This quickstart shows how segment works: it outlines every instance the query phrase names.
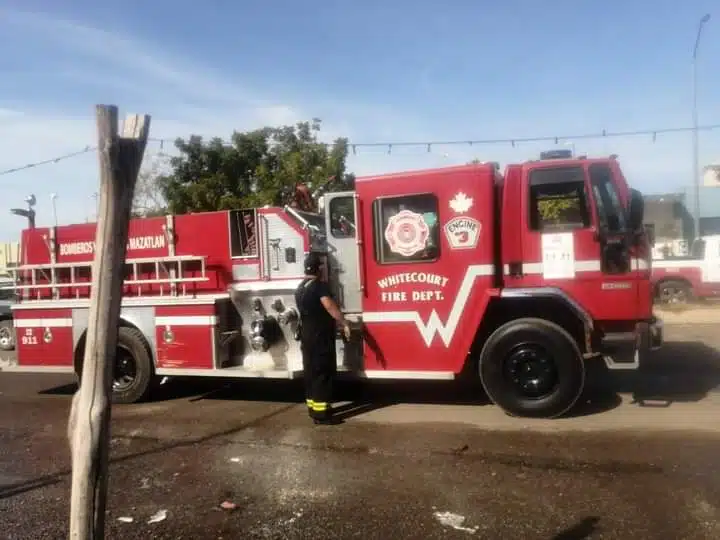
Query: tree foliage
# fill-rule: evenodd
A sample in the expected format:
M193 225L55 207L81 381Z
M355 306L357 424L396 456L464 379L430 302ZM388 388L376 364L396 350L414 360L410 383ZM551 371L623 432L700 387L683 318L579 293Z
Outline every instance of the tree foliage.
M564 221L567 213L570 212L577 213L580 209L580 202L579 198L568 198L563 195L563 197L542 199L538 201L538 211L543 222L548 223L560 223Z
M147 166L143 167L138 175L134 196L132 210L133 217L151 217L164 215L167 211L167 205L160 180L162 176L160 161L152 161Z
M339 138L331 146L317 141L321 123L318 118L292 126L269 127L247 132L233 132L230 145L217 138L205 142L201 137L192 136L187 140L179 139L174 143L181 156L171 158L171 171L157 179L169 212L180 213L258 207L266 205L290 204L297 184L305 184L312 190L334 191L354 188L354 175L346 173L347 139Z

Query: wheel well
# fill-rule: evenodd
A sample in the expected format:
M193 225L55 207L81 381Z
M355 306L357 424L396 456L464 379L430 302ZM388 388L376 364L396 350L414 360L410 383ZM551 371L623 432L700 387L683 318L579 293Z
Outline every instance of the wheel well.
M680 276L676 277L672 276L668 276L664 277L655 284L654 289L655 296L659 296L660 287L664 284L670 282L676 282L681 283L687 287L691 293L693 288L693 287L691 282L687 278Z
M510 321L520 318L537 318L553 322L557 324L568 332L576 342L581 352L587 352L585 342L585 323L575 311L561 297L544 297L508 298L492 298L489 303L480 326L477 332L471 349L466 368L476 373L477 362L482 348L489 337L497 328Z
M74 369L75 373L79 373L79 369L84 358L84 352L86 339L87 329L83 331L83 332L75 348L74 355ZM121 318L119 322L119 328L124 327L134 329L140 331L138 327L125 319ZM152 350L151 352L151 358L153 358ZM151 346L147 348L151 351Z

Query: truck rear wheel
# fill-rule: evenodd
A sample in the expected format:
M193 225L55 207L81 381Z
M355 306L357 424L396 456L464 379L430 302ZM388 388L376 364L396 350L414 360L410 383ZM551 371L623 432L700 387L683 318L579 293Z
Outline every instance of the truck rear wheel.
M553 418L563 415L573 407L583 392L585 381L585 368L582 357L571 335L560 326L542 319L526 318L506 323L492 333L482 350L479 366L481 382L490 400L510 415L538 418Z
M150 392L154 375L152 358L149 347L142 333L138 329L127 327L119 327L116 356L113 374L113 383L112 402L119 404L128 404L146 400ZM82 363L77 374L80 380L82 375Z
M13 321L8 319L0 321L0 350L7 351L11 351L15 349L15 331Z

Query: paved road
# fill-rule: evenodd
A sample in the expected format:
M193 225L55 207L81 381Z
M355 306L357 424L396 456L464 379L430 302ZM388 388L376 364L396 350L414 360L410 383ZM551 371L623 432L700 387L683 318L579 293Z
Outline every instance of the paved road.
M711 393L720 379L720 356L713 350L720 342L714 326L673 326L668 329L671 342L639 398L652 394L659 407L641 407L632 400L637 381L616 379L612 388L593 394L573 416L559 421L537 422L507 418L495 408L480 405L474 388L430 384L361 388L347 384L340 389L349 397L370 397L348 407L345 425L319 428L305 421L299 385L244 382L227 387L219 382L171 384L155 403L114 407L110 504L108 518L109 538L205 539L266 538L361 538L365 539L506 538L540 539L613 538L713 539L720 537L720 393ZM55 539L65 537L70 464L64 436L71 388L66 377L2 375L0 379L0 512L3 517L2 539ZM167 519L149 525L150 516L164 510ZM224 500L238 505L233 512L218 508Z

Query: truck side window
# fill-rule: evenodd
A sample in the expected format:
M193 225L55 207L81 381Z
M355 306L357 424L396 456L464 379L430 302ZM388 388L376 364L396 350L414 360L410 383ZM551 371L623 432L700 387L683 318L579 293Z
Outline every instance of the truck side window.
M255 210L234 210L229 212L230 242L231 240L231 257L235 258L242 257L253 257L257 256L256 232L256 214Z
M530 187L530 229L536 231L555 231L586 228L590 226L590 214L586 197L584 173L582 167L540 168L531 171L529 179Z
M355 223L355 215L354 200L351 195L346 197L338 197L331 200L329 205L330 227L332 236L339 239L348 238L354 238L356 234Z
M376 261L380 264L393 264L419 262L431 262L438 259L440 252L440 241L438 207L438 200L434 194L419 194L377 199L373 202L374 239Z
M602 229L611 233L619 233L625 231L626 227L626 217L625 210L616 191L615 185L612 180L612 174L610 168L604 164L592 164L589 168L590 178L598 214L599 224Z

